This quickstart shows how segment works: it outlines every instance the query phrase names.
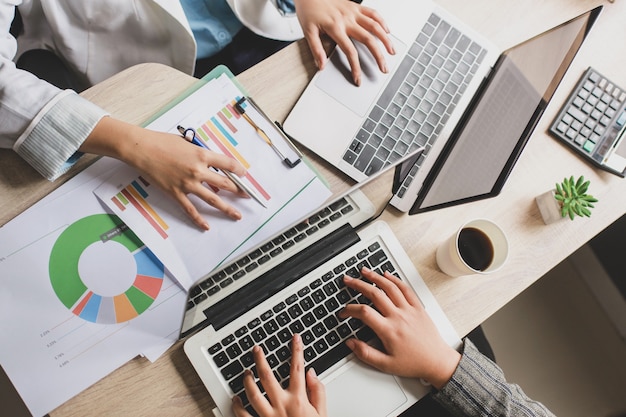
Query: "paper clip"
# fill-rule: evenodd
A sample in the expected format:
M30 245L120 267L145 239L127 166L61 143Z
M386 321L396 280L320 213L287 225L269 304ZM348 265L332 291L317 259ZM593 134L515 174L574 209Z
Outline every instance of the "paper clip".
M260 137L270 146L279 157L289 168L293 168L301 162L301 154L290 141L286 137L286 140L299 157L296 161L292 161L285 156L276 146L263 129L258 126L246 112L243 106L244 102L248 101L255 109L267 119L252 100L242 96L235 104L235 108L240 115L242 115L255 130Z

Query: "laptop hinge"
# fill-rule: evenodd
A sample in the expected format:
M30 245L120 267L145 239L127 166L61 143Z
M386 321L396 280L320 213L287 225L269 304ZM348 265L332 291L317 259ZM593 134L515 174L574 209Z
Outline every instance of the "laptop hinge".
M215 329L219 329L305 275L320 265L359 241L360 239L351 224L346 224L324 238L319 240L255 279L244 287L203 311L208 320L207 325L212 324Z

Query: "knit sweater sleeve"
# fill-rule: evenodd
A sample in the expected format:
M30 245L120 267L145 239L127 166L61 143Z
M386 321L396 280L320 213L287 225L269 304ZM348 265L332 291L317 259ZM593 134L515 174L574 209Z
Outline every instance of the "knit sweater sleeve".
M480 353L470 340L466 339L461 360L450 381L440 390L433 393L433 398L454 415L465 416L553 416L542 404L527 397L518 385L509 383L505 379L503 371L497 365Z

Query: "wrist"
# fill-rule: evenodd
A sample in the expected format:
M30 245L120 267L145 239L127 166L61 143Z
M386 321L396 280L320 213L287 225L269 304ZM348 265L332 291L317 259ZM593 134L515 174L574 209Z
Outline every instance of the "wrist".
M141 135L137 134L141 128L110 117L103 117L96 125L90 134L80 147L80 151L93 154L112 157L135 166L132 159L139 154L136 147L140 146Z
M434 371L430 377L426 378L427 381L438 390L442 389L452 377L456 370L461 359L461 354L451 347L442 355L440 355L436 365Z

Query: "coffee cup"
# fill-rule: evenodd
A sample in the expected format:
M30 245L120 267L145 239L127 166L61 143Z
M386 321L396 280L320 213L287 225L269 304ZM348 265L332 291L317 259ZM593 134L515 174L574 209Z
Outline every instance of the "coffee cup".
M490 220L482 219L477 219L468 222L461 226L456 233L449 238L437 248L436 257L437 263L442 272L453 277L472 274L487 274L498 270L504 263L508 256L508 241L502 229Z

